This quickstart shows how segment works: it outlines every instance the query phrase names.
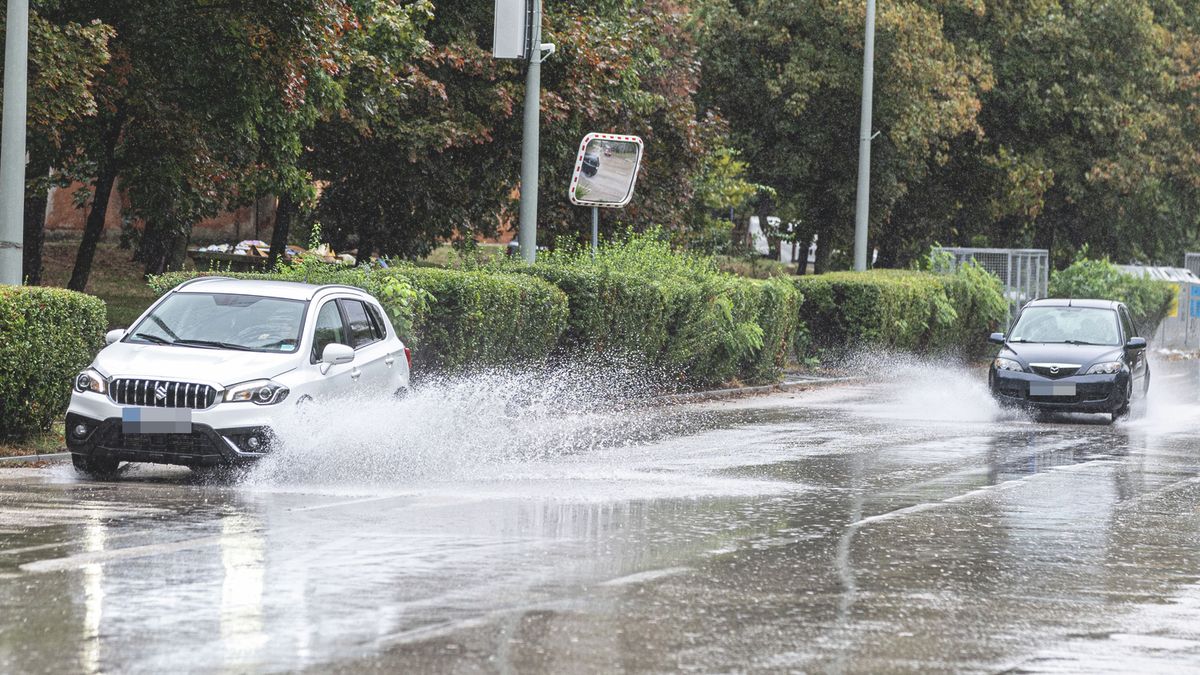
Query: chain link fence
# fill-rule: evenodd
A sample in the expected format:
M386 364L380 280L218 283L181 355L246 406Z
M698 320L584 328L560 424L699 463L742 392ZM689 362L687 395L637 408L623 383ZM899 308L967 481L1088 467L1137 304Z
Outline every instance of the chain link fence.
M999 278L1004 288L1005 296L1009 302L1009 319L1027 302L1034 299L1043 298L1048 295L1048 284L1050 267L1048 250L1041 249L943 248L936 251L947 255L934 257L941 260L938 265L949 265L941 272L952 272L965 263L972 261Z
M1191 264L1200 265L1200 254L1188 253L1185 257L1185 268L1178 268L1162 266L1119 266L1122 271L1140 277L1144 276L1172 284L1177 297L1162 321L1150 337L1152 345L1157 348L1183 350L1193 350L1200 347L1200 278Z

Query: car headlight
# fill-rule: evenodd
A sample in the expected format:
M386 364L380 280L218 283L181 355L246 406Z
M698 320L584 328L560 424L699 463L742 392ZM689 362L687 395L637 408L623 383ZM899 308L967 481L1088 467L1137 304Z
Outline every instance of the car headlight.
M89 367L77 375L74 384L74 390L81 393L88 392L92 392L102 394L107 394L107 380L97 371Z
M259 405L271 405L284 401L290 392L288 388L274 381L264 379L251 381L232 386L226 390L223 401L228 402L245 402L249 401Z
M1095 364L1089 368L1086 374L1088 375L1099 374L1113 374L1121 372L1124 368L1124 364L1119 361L1114 361Z
M1024 372L1023 366L1018 362L1012 359L997 357L994 362L994 366L997 370L1001 370L1019 372Z

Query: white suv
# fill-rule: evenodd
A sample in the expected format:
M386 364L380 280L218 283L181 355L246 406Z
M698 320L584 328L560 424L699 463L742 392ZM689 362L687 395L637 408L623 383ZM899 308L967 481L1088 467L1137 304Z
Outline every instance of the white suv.
M366 292L353 287L207 277L181 284L152 305L129 330L113 330L106 337L108 344L76 379L65 426L67 444L76 468L86 475L112 476L122 461L153 462L201 467L229 465L261 457L271 449L273 423L285 407L345 395L388 396L404 394L409 384L411 354L397 336L379 303Z

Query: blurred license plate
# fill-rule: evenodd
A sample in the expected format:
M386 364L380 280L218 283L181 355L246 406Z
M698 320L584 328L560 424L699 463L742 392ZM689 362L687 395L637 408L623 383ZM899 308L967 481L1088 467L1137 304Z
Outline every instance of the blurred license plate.
M122 431L126 434L190 434L192 430L192 410L187 408L123 408L122 413Z
M1076 395L1076 385L1073 383L1051 384L1047 383L1030 383L1030 396L1057 396L1068 397Z

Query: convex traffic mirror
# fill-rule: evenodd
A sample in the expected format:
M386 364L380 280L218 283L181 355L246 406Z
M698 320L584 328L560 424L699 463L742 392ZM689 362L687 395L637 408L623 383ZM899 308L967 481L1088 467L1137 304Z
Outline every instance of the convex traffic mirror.
M570 201L576 205L618 208L625 206L631 200L641 159L643 146L640 137L593 133L586 136L581 144L571 182Z

